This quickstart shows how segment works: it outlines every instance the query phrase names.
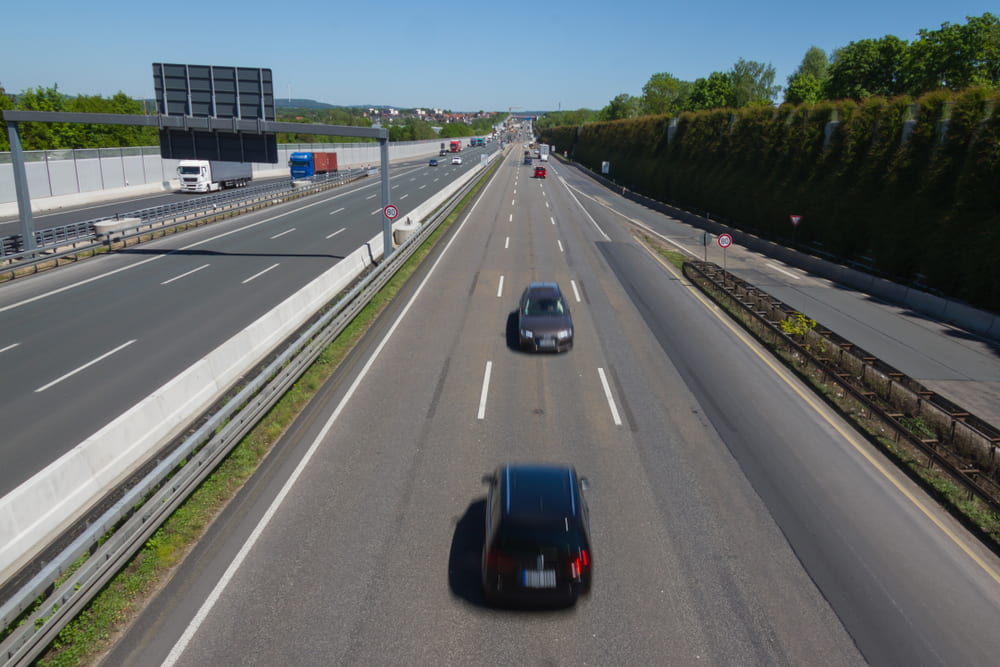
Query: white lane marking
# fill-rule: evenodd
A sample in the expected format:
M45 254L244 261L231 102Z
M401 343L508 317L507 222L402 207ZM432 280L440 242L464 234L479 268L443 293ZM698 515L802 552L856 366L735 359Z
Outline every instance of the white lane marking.
M205 264L201 266L196 268L174 277L165 281L161 282L161 285L166 285L170 283L185 277L201 270L211 265L209 264Z
M422 185L417 189L424 189L426 186L427 185Z
M407 198L409 195L410 194L405 194L400 197L400 200Z
M509 216L509 222L512 222L513 218L512 212Z
M567 183L563 177L559 178L567 187L567 191L594 226L604 238L606 240L610 240L610 238L603 230L589 213L582 205L582 204L573 193L574 188Z
M767 266L793 279L799 280L802 278L772 263L766 263L766 267Z
M511 205L513 206L515 205L515 201L513 198L511 201Z
M303 472L308 466L324 440L391 338L442 261L483 198L479 197L475 202L424 278L359 373L304 455L253 530L218 582L190 622L162 664L166 667L175 665L250 552ZM484 192L495 182L491 179Z
M340 212L346 210L344 209L346 208L342 207L330 212L329 215L333 215Z
M564 249L562 243L560 242L562 241L557 239L557 242L560 252L564 252Z
M400 186L397 184L390 187L393 189L397 188Z
M554 217L550 216L550 220L552 225L555 225L556 223Z
M603 389L611 411L614 422L616 426L621 426L622 423L616 406L603 368L599 367L598 370Z
M375 209L377 210L372 211L371 215L374 215L379 213L383 211L383 209L381 208Z
M260 276L266 273L279 266L279 263L276 263L265 269L242 281L242 284L246 284L250 282Z
M435 178L432 182L436 182L440 180L439 178Z
M133 269L148 263L192 249L234 234L242 232L287 216L300 213L303 209L324 205L335 199L354 194L360 190L376 186L377 182L349 190L318 201L300 206L296 208L256 222L250 223L167 252L161 255L157 255L120 268L109 271L23 300L0 308L0 313L28 304L125 271Z
M273 240L285 235L294 231L296 231L296 228L291 228L287 230L279 233L270 237L270 240Z
M416 180L415 176L414 178L411 178L410 181L412 182Z
M347 228L342 228L326 236L325 238L328 239L332 238L332 237L345 231L346 229Z
M84 370L136 342L135 338L105 353L70 372L35 390L35 393L40 393Z
M376 197L377 196L377 192L376 194L373 194L367 197L366 196L366 200L370 200Z
M516 195L517 190L516 187L515 187L512 194L515 195Z
M498 298L502 297L503 287L504 281L504 277L502 274L499 279L498 289L497 292L497 296Z
M505 240L505 249L508 249L509 247L509 241L510 239L508 235ZM4 351L5 350L0 350L0 352Z
M581 302L581 298L575 280L571 280L570 283L574 293L577 303Z
M549 204L546 200L545 205L547 209L549 208Z
M488 392L489 383L491 375L492 365L492 361L487 361L485 370L477 416L477 420L483 420L485 416L485 412Z
M14 343L10 345L8 345L8 346L1 349L0 348L0 353L2 353L8 351L17 347L21 344L19 343Z

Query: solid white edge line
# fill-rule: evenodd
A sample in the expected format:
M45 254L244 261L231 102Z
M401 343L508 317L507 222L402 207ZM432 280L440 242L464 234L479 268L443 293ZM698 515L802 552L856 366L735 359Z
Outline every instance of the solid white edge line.
M573 192L574 188L567 183L564 178L560 176L560 181L567 187L567 191L593 225L604 238L606 240L610 241L610 238L598 224L596 221L582 205L582 204Z
M239 233L287 216L298 213L305 209L329 203L332 200L353 194L362 189L377 185L371 184L358 187L281 213L271 217L244 225L169 251L163 254L148 258L129 265L100 274L23 300L0 308L0 313L31 303L122 272L136 268L150 262L156 261L234 234Z
M68 373L35 390L35 393L40 393L57 384L88 368L93 365L136 342L135 338L103 354L87 363Z
M1 349L0 348L0 353L2 353L8 351L17 347L21 344L19 343L14 343L10 345L8 345L8 346Z
M172 667L180 658L186 648L273 517L290 490L309 463L364 378L432 276L461 232L482 199L480 195L443 249L441 253L383 338L373 351L371 356L359 373L305 454L241 548L184 631L162 664L165 667ZM492 178L484 189L483 194L494 183Z
M242 281L242 284L246 284L266 273L277 267L281 263L275 263L269 267L253 275Z
M491 377L492 361L487 361L486 363L485 370L477 416L477 420L483 420L485 416L485 412L488 393L489 382Z
M182 278L183 278L210 266L210 264L205 264L201 266L169 279L160 283L162 285L166 285Z
M611 411L614 423L617 426L621 426L622 423L616 406L603 368L599 367L598 371L605 395Z
M325 238L328 239L332 238L332 237L341 233L345 231L347 227L344 227L326 236Z
M577 302L581 302L581 297L576 284L575 280L570 279L570 283L572 288Z
M503 287L504 281L504 277L502 274L499 279L498 289L497 292L497 296L498 298L502 297Z
M296 228L289 228L289 229L279 233L270 237L270 240L273 240L292 232L296 230Z

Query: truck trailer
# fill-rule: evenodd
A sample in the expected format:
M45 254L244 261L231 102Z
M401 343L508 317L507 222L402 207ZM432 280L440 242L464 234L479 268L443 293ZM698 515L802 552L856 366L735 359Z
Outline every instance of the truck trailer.
M252 181L252 165L248 163L201 160L181 160L178 164L177 171L182 192L212 192L227 188L243 187Z
M292 152L289 157L289 166L292 179L310 178L318 174L330 173L338 171L337 153L333 152Z

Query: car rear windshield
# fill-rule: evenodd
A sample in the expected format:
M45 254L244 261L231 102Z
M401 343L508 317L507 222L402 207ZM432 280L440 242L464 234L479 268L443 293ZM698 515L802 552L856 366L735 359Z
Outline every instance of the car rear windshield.
M582 537L572 521L567 519L556 521L534 522L506 522L497 537L497 546L506 551L514 552L523 551L536 551L540 548L554 548L562 552L572 552L581 548L585 548Z

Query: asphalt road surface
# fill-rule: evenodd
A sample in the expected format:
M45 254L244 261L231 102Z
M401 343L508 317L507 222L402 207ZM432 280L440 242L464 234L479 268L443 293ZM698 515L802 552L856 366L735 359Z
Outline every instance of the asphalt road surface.
M312 404L104 662L115 665L548 664L993 664L1000 653L1000 581L997 559L978 544L668 267L635 244L614 212L578 196L584 177L552 164L548 180L531 180L529 168L509 157L480 199ZM568 461L589 479L595 581L592 596L570 610L539 612L490 609L477 590L484 495L479 476L507 460ZM511 312L525 283L556 279L570 298L575 320L575 349L559 356L524 354L512 345Z

